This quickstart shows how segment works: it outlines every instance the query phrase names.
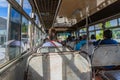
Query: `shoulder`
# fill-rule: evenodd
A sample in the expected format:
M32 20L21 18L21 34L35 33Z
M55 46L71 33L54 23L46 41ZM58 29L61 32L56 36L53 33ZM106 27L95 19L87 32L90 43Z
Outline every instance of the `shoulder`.
M119 43L115 40L111 39L106 39L101 41L103 42L101 43L106 44L117 44Z
M56 46L62 46L62 44L58 43L59 42L53 41L53 43L50 42L47 42L43 44L42 47L50 47L50 46L55 46L56 45ZM53 44L53 43L55 43ZM54 44L56 44L54 45Z
M61 46L63 45L55 41L54 42L56 46Z
M47 42L43 44L42 47L54 46L50 43L52 42Z
M112 40L114 44L118 44L119 43L115 40Z

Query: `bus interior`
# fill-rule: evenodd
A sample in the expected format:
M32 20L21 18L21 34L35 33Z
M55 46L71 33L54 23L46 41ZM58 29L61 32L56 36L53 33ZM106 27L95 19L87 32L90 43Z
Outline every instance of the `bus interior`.
M120 80L120 41L120 0L0 0L0 80ZM57 33L55 34L59 42L62 46L49 46L41 46L45 43L45 39L48 39L49 34L49 30L54 28ZM118 44L106 44L100 45L101 41L104 40L104 31L110 30L112 35L111 36L111 40L115 40ZM86 34L86 41L84 45L82 44L77 51L76 47L80 42ZM95 41L90 40L92 35L95 35ZM99 41L98 45L96 46L92 43ZM71 39L68 38L71 37Z

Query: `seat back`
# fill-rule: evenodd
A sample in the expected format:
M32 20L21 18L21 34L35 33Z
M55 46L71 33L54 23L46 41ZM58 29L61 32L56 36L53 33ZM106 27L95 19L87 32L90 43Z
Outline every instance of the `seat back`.
M120 65L120 60L119 62L120 58L120 46L118 45L101 45L95 49L92 57L92 66L112 66L110 65L115 66L116 66Z
M50 53L59 52L68 51L72 51L66 47L40 47L39 49L38 47L37 53Z
M85 44L82 48L81 46L81 51L85 51L85 52L89 54L87 55L92 55L94 48L93 44L88 44L90 45Z
M60 53L53 53L41 54L37 54L37 53L31 56L28 61L28 79L26 80L91 80L91 66L87 60L78 53L80 52L63 52L62 54Z

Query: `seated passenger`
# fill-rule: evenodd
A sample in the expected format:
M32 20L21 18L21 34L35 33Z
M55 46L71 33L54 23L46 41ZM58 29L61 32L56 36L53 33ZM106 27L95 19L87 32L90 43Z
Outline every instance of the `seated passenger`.
M86 40L87 36L85 35L83 35L82 38L82 40L75 45L75 50L80 50L83 45L86 44Z
M110 30L105 30L103 33L103 37L104 39L103 40L99 40L95 42L93 42L93 45L97 46L97 45L101 44L99 45L106 44L118 44L118 42L112 39L112 31Z
M96 41L96 37L93 33L91 36L91 38L89 42L95 42Z
M57 46L61 46L63 45L57 42L57 38L55 29L50 29L49 32L49 36L50 34L49 38L50 39L46 41L42 46L42 47L46 47Z
M95 42L93 42L93 45L97 46L97 45L110 44L118 44L118 42L112 39L112 31L110 30L105 30L103 33L103 37L104 39L103 40L99 40ZM105 66L104 68L110 69L113 68L113 65L109 66Z
M69 48L74 49L75 44L74 40L74 36L73 38L70 36L68 36L66 44L66 46L71 47Z

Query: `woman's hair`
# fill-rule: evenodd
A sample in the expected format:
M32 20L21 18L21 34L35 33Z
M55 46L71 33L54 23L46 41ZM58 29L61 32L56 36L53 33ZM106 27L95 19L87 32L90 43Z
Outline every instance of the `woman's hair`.
M110 30L106 30L103 32L103 36L107 39L113 38L112 37L112 31Z

